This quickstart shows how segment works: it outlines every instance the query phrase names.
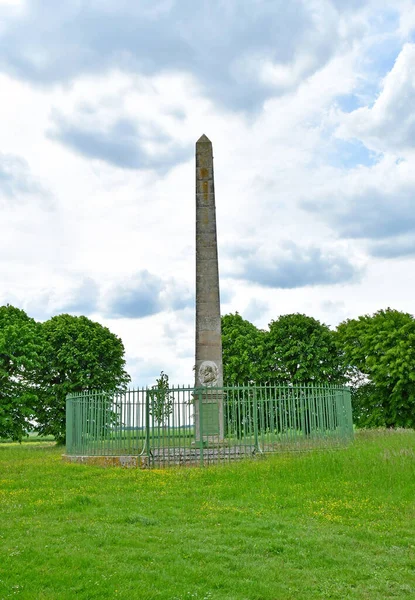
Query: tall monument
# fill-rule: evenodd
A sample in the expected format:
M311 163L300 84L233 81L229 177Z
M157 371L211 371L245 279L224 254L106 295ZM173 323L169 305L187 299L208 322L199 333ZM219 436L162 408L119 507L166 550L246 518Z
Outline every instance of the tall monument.
M223 440L223 405L222 392L219 388L223 387L223 375L221 329L220 301L215 199L212 142L203 134L196 143L196 340L195 363L195 387L201 389L195 400L195 412L196 440L211 438ZM199 402L202 403L201 416ZM200 432L200 423L202 423L202 432Z

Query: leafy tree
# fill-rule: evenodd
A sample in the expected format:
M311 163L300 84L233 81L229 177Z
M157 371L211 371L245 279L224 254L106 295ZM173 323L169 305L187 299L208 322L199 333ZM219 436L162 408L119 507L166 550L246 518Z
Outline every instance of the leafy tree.
M237 313L222 316L222 333L223 367L225 385L260 383L265 381L266 373L264 355L266 335L265 331L258 329L255 325L244 319ZM245 390L245 405L243 409L239 402L234 403L233 398L225 396L224 414L225 418L225 432L234 433L240 438L253 424L247 422L246 413L253 414L252 406L253 398Z
M172 394L170 393L168 376L161 370L160 377L156 380L156 384L151 389L147 391L150 401L150 413L154 418L157 424L160 425L166 422L173 410L173 403L174 399Z
M264 380L265 373L264 360L265 338L265 332L256 328L255 325L244 319L237 312L234 314L229 314L222 317L222 334L223 364L224 382L227 384L245 384L251 382L260 382Z
M342 383L344 379L344 374L335 335L328 327L312 317L296 313L281 316L276 320L270 322L266 343L266 357L268 364L268 377L271 382L280 383Z
M35 371L40 367L40 336L39 325L23 311L10 305L0 306L0 437L6 437L20 441L25 434L32 428L31 421L33 417L36 398L36 391L32 383Z
M344 379L344 372L335 340L335 333L315 319L301 314L291 314L282 316L270 323L268 332L260 331L252 324L244 320L236 312L236 315L227 315L222 320L222 328L224 371L226 379L232 383L243 383L254 382L258 384L265 383L342 383ZM240 431L249 429L252 423L246 423L246 417L238 414L238 409L230 405L230 423L224 423L228 428L235 429L238 436ZM252 399L247 399L246 412L252 415ZM263 415L271 428L276 426L270 415ZM304 421L309 422L307 414Z
M339 384L344 382L344 373L339 352L336 345L335 332L331 331L328 326L311 317L297 313L280 316L277 320L270 322L267 338L267 345L268 377L270 382L286 384L306 384L310 383L323 384ZM318 409L314 406L304 406L302 418L306 434L310 433L312 426L313 414ZM279 429L282 430L290 419L279 416ZM294 398L294 402L300 400L301 392L298 397ZM300 405L304 404L300 401Z
M66 397L68 393L92 390L114 393L124 390L130 378L125 370L124 347L121 340L107 328L82 316L78 317L65 314L54 317L42 324L43 343L43 364L37 375L37 379L42 391L36 410L37 430L43 434L53 434L58 442L65 443L65 417Z
M342 350L345 364L348 370L348 377L353 389L352 398L355 422L360 426L415 427L415 320L412 315L388 308L377 312L373 316L367 315L345 321L338 326L337 333L339 346Z

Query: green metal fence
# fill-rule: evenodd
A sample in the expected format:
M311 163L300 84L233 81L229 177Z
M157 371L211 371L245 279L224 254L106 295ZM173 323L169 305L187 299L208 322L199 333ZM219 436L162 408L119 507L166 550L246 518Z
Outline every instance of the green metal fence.
M135 464L146 467L194 464L203 465L230 461L247 456L282 450L295 450L344 443L353 437L350 391L346 388L323 385L253 385L212 388L173 387L169 390L139 389L115 395L90 391L67 396L67 458L104 457L119 457L122 464L128 464L125 457L137 457Z

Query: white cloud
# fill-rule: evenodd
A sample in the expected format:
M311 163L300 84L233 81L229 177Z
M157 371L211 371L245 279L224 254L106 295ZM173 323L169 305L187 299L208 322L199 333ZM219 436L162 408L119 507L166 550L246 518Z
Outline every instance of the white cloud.
M362 107L350 113L341 116L341 124L337 130L337 136L345 138L358 138L368 147L378 152L388 152L400 155L412 154L415 150L415 44L406 43L402 49L392 69L384 79L381 92L372 107Z
M46 26L57 25L46 42L43 30L26 29L41 3L31 2L32 16L13 15L13 26L3 35L8 63L0 77L2 154L7 157L7 190L3 179L3 210L0 225L0 301L15 303L40 319L65 310L87 313L123 338L134 384L151 384L163 369L174 383L193 381L194 318L192 300L194 285L194 143L203 132L213 140L222 300L226 311L240 311L262 327L285 312L305 312L334 326L339 320L388 306L411 311L415 284L411 234L415 181L410 135L413 86L413 45L402 46L398 61L382 83L374 70L365 106L348 114L339 113L340 99L359 93L370 68L369 49L386 35L403 44L400 22L377 17L379 9L405 10L389 3L347 3L322 0L286 5L280 19L279 3L257 2L254 23L251 1L210 4L210 11L192 1L191 12L197 22L205 21L203 36L209 38L208 53L196 53L203 42L195 27L171 28L165 38L154 38L150 65L133 59L136 37L121 37L140 21L139 9L129 2L88 3L97 20L88 28L72 6L58 11L52 5ZM156 28L171 13L172 2L147 2L141 7ZM378 154L363 163L352 143L347 159L338 137L360 139ZM74 18L74 28L62 38L61 27L68 14ZM235 279L250 258L250 281ZM212 16L219 5L224 15L219 28ZM291 286L275 287L282 274ZM86 43L76 44L81 30ZM54 210L45 210L46 195ZM392 259L391 245L401 250ZM360 280L353 279L354 272L363 272ZM160 167L160 155L169 162ZM168 50L176 55L162 58Z
M0 0L0 9L12 7L13 8L21 8L25 5L25 0Z
M404 41L406 40L415 29L415 6L412 0L401 0L401 7L399 21L399 33Z

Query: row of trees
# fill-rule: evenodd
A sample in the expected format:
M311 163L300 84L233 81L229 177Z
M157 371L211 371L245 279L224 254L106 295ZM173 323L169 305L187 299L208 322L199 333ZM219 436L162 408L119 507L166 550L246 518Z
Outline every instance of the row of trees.
M238 313L226 315L222 319L224 378L228 383L312 383L348 384L351 388L354 420L356 425L362 427L415 427L415 320L413 315L390 309L342 322L335 331L311 317L300 314L285 315L271 322L267 331L257 329L252 323L243 319Z
M124 390L130 379L125 369L124 347L122 341L107 328L82 316L78 317L62 314L42 323L37 322L20 309L9 305L0 307L0 437L19 440L31 429L43 435L54 435L58 443L65 440L65 400L68 393L91 389L113 392Z
M236 313L223 316L222 321L224 380L229 384L319 382L351 385L354 419L357 426L415 427L415 319L410 314L388 309L341 323L335 331L311 317L300 314L285 315L271 322L267 331L259 329ZM65 439L65 402L67 393L88 390L119 392L126 388L130 379L125 369L124 347L120 338L101 325L86 318L62 314L42 323L37 322L20 309L8 305L0 307L0 437L19 440L31 429L43 435L53 434L60 443ZM167 376L162 372L152 393L160 405L153 401L155 411L164 411L169 386ZM153 416L163 419L164 412Z

